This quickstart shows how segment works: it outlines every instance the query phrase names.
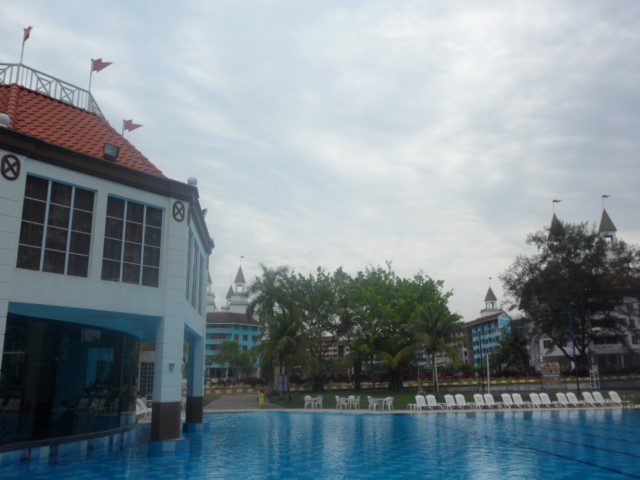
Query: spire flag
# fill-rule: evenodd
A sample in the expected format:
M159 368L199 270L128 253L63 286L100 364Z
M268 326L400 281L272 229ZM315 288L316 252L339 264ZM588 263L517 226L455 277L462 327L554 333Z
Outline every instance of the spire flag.
M20 60L20 64L24 63L23 62L24 48L26 40L28 40L30 36L31 31L33 27L29 26L23 29L23 38L21 50Z
M609 194L602 194L601 199L602 197L602 203L604 209L604 200L605 200L611 197L611 195Z
M122 134L124 135L125 130L126 131L132 131L143 126L142 124L138 124L134 123L131 119L128 120L123 120Z
M90 72L89 89L88 87L89 92L91 91L91 87L92 77L93 72L99 72L112 64L114 62L104 62L101 57L98 59L91 59L91 68Z

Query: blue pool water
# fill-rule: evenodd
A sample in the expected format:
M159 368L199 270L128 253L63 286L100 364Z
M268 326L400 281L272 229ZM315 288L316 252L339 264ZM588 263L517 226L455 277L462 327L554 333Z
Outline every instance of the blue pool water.
M549 479L593 479L640 478L640 411L603 410L579 411L460 413L413 415L392 415L286 412L209 414L205 417L211 426L211 432L191 435L189 455L151 458L141 446L134 451L105 453L91 458L53 465L24 465L12 470L0 468L0 478L59 479L206 479L414 479L418 478L457 479L534 478Z

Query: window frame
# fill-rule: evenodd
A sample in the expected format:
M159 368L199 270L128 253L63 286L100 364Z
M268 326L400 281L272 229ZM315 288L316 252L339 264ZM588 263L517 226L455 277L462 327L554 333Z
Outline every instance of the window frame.
M107 198L107 202L105 212L105 226L103 238L103 248L101 266L101 280L153 288L159 288L161 285L161 268L163 257L162 253L163 239L163 235L165 227L165 208L146 202L125 197L115 194L108 193ZM138 264L130 262L125 262L125 243L129 243L140 246L140 261ZM126 240L127 222L141 225L142 229L140 243ZM119 274L117 280L103 278L104 266L104 260L119 263ZM106 258L104 250L107 240L115 241L119 241L120 245L120 258L117 260L110 258ZM109 201L111 198L124 202L123 217L119 218L108 215ZM107 236L107 220L110 219L123 222L120 230L121 238L119 239ZM135 265L139 266L138 280L136 283L123 280L125 264L130 265ZM128 220L127 216L130 203L141 205L143 208L142 222ZM145 252L147 248L151 248L158 249L158 266L145 265L144 260ZM148 285L143 283L144 267L157 269L157 285ZM146 239L147 227L155 228L160 230L159 245L157 246L146 243ZM147 216L148 208L152 208L160 211L160 228L152 225L147 225Z
M18 245L16 261L16 268L23 270L28 270L80 278L89 278L91 273L91 260L93 244L92 239L94 235L96 216L95 212L96 206L97 190L76 184L71 182L30 172L26 175L22 200L22 210L20 220L20 231L18 235ZM38 269L34 269L18 266L20 247L31 248L40 248ZM20 242L23 224L42 226L41 241L39 247ZM42 224L34 221L23 219L26 200L44 203L45 212ZM45 271L44 269L46 250L65 254L63 272ZM30 176L47 182L46 198L44 200L33 197L27 196L27 184ZM50 227L66 231L65 249L47 248L47 237ZM66 227L49 225L51 205L69 209L69 216ZM69 205L53 202L51 198L52 188L54 183L72 188L71 189ZM71 274L68 272L70 255L74 255L85 258L87 263L86 270L86 275ZM88 249L86 254L71 251L71 239L73 234L88 235L89 239ZM75 210L92 215L88 232L73 229ZM77 190L85 191L92 194L92 210L86 210L75 206Z

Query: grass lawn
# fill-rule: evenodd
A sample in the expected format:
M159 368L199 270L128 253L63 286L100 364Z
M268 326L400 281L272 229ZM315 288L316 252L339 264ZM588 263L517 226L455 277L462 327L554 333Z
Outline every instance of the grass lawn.
M407 389L397 392L392 392L388 390L376 389L378 390L363 390L359 392L350 390L325 392L322 393L324 408L335 408L336 403L335 396L361 395L360 404L362 409L368 409L367 395L378 398L392 396L394 397L394 409L407 409L407 404L416 402L414 398L417 393L416 389L407 390ZM304 396L309 394L315 396L320 394L305 392L291 392L291 402L287 402L287 398L274 393L269 396L269 403L287 408L304 408ZM640 403L640 395L629 392L619 392L624 400L630 400L635 404ZM473 393L463 393L467 402L473 402ZM501 402L500 395L501 391L492 391L497 402ZM438 403L444 403L444 392L436 396ZM528 391L521 391L520 393L525 401L529 401ZM551 398L555 401L555 392L548 392ZM427 394L433 394L433 391L427 391ZM608 394L604 396L608 399Z
M204 399L204 406L208 405L211 402L220 398L222 396L218 394L205 394Z

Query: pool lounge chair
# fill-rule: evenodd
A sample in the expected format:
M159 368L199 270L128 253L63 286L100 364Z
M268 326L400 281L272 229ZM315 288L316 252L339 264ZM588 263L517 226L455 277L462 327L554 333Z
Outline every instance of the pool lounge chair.
M565 394L559 391L556 395L557 401L553 403L557 406L568 408L570 407L570 405Z
M549 408L553 406L554 404L551 400L548 394L544 392L543 392L539 394L539 397L542 405Z
M540 408L543 406L541 402L539 394L534 392L529 394L530 402L531 406L534 408Z
M597 407L597 404L591 392L583 392L582 394L584 401L583 399L583 404L588 405L592 407Z
M566 395L567 400L570 405L576 407L580 407L584 405L584 403L577 399L576 395L572 392L568 392Z
M506 408L512 408L514 405L511 395L507 393L502 393L501 396L502 402L502 406Z
M524 402L522 398L520 393L514 393L512 394L513 404L518 408L525 408L531 405L527 402Z
M418 409L421 410L428 408L428 406L425 397L422 395L417 395L415 399L417 403Z
M411 403L407 404L408 409L411 410L420 410L419 403L422 401L418 399L420 398L421 396L423 401L424 399L425 398L421 395L417 395L413 398L415 399L415 403Z
M613 405L618 405L623 407L631 404L631 402L622 400L618 393L614 391L610 391L609 394L610 399L611 399L610 403Z
M487 393L483 395L484 397L485 403L488 408L498 408L501 406L500 405L496 403L494 398L492 394L488 393Z
M456 404L459 409L464 409L471 408L475 406L474 404L468 404L463 394L456 394L454 398L455 398Z
M137 398L136 401L136 417L142 417L142 418L146 417L151 416L152 410L153 409L149 408L141 398Z
M473 394L474 404L477 409L481 409L486 407L487 406L484 400L484 398L481 393L477 393Z
M445 408L448 409L456 409L457 405L455 401L453 396L449 394L445 394L444 396L445 402Z
M438 403L436 397L433 395L427 395L426 397L427 403L427 407L430 409L439 409L444 407L444 405Z
M604 398L601 392L595 390L592 394L597 405L602 406L606 406L611 403L605 399Z

